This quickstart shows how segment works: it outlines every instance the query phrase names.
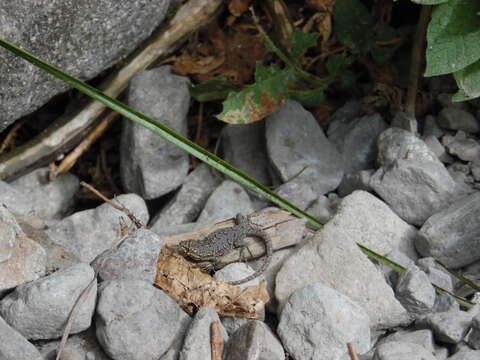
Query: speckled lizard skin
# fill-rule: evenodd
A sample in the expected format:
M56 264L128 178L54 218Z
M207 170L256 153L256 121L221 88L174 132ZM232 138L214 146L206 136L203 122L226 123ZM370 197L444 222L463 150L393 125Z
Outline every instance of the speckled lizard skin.
M235 285L241 284L249 281L264 273L271 261L272 253L272 242L268 234L257 226L252 224L245 215L238 214L236 217L236 225L229 228L218 229L207 235L204 239L198 240L187 240L180 242L179 249L183 255L197 262L206 261L211 261L214 265L218 262L220 257L238 248L244 247L244 239L248 236L254 236L263 240L265 245L265 258L261 267L253 274L243 279L234 281L228 283Z

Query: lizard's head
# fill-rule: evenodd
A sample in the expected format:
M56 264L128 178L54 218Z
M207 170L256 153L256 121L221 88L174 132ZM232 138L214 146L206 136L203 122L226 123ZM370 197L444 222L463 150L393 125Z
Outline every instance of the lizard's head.
M188 257L193 260L202 260L201 254L201 250L198 244L198 241L190 240L184 240L179 243L179 249L182 254L183 255Z

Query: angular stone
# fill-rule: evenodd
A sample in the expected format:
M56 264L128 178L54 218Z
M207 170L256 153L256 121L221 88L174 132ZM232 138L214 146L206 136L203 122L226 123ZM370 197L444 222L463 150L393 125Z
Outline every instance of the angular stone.
M109 203L104 203L96 208L82 211L73 214L65 218L48 229L46 233L53 242L63 247L84 262L91 262L100 254L104 251L111 248L120 238L120 224L125 223L128 227L132 222L125 213L112 207ZM142 223L147 224L149 216L147 208L144 200L137 195L133 194L126 194L116 197L113 201L124 206L138 218Z
M53 242L45 232L45 229L39 229L34 227L27 223L23 222L20 224L27 237L34 240L37 243L45 250L46 256L45 273L49 274L59 270L64 269L81 262L80 259L69 252L61 246Z
M464 339L472 323L473 314L464 311L456 310L451 311L428 314L422 322L423 323L434 332L435 338L439 341L450 344L458 344Z
M368 170L364 170L351 174L347 174L343 177L342 181L339 186L337 191L339 196L344 197L350 194L356 190L361 190L369 192L374 192L370 185L370 180L372 176L375 172L375 170L371 169Z
M296 359L338 359L347 354L347 348L345 344L349 342L353 344L360 355L370 350L370 336L369 317L363 309L348 297L324 285L318 283L297 290L289 297L281 313L280 320L277 330L278 335L289 354Z
M219 322L220 334L224 343L228 342L228 336L226 331L220 322L220 320L215 310L210 308L201 308L195 315L186 333L182 349L179 355L179 360L187 360L210 359L212 351L211 346L211 327L214 322Z
M471 330L468 336L467 342L473 349L480 350L480 313L473 318L471 325Z
M110 280L129 279L143 280L152 284L154 283L157 269L156 267L158 258L163 242L155 233L147 229L141 228L128 235L119 246L98 256L95 260L92 265L94 269L99 271L98 274L102 281Z
M459 268L474 262L480 259L480 223L477 221L480 216L480 193L475 193L456 202L450 206L430 217L421 228L418 234L419 235L415 243L417 250L424 256L430 256L442 262L448 267Z
M465 110L454 107L448 107L441 110L437 119L439 125L445 129L454 130L462 130L469 133L477 133L480 129L480 125L475 117L470 113Z
M46 268L46 260L47 256L44 249L40 245L23 234L18 237L18 245L13 252L8 260L0 263L0 295L5 291L27 282L35 280L44 275Z
M262 120L254 123L238 125L228 125L224 128L222 141L224 150L225 160L234 166L238 168L264 185L271 185L271 180L268 171L268 160L265 143L265 124Z
M198 223L205 224L211 224L226 219L235 217L239 213L246 215L250 213L254 210L250 199L246 191L238 184L230 180L224 180L221 185L216 188L208 199L200 215L197 220Z
M272 331L265 323L258 321L252 321L238 329L231 337L225 349L225 358L231 360L261 360L265 359L274 360L285 360L285 354L281 344Z
M5 360L18 360L22 359L35 360L44 360L42 356L35 347L34 345L27 341L27 339L9 325L0 316L0 359Z
M59 219L67 213L73 207L74 201L74 196L79 187L79 180L75 175L68 173L62 174L52 181L48 179L49 168L40 168L12 182L11 185L20 192L27 194L32 206L33 214L42 219Z
M315 200L319 197L318 193L312 185L312 182L321 182L318 172L314 167L306 167L299 175L279 186L274 190L278 195L288 201L294 204L301 209L305 209L314 203Z
M457 301L454 297L449 294L445 293L439 293L436 297L434 306L432 310L432 312L438 313L452 311L459 311L460 309L459 303Z
M437 360L432 353L428 351L421 346L414 343L408 342L388 342L377 347L374 355L372 360Z
M182 337L191 320L168 295L144 281L138 280L113 280L103 282L100 291L97 308L96 327L96 332L98 340L107 354L114 359L149 360L156 360L166 353L177 337Z
M272 163L284 183L290 181L300 176L308 169L317 175L309 174L311 192L318 196L335 189L339 184L343 175L343 166L341 156L334 146L325 136L312 114L304 109L300 104L294 101L288 101L275 113L267 117L266 124L267 152ZM307 177L302 180L307 181Z
M434 353L436 344L435 345L433 334L431 330L427 329L420 329L422 330L408 331L399 331L395 332L388 336L379 340L376 346L386 343L393 342L402 342L413 343L422 346L423 348L431 353Z
M427 275L422 271L416 267L411 267L401 273L396 288L396 292L397 298L406 309L412 314L416 316L422 315L430 312L435 304L436 294L435 288L432 285Z
M0 206L5 207L11 212L16 215L26 218L31 217L33 214L32 204L31 204L27 194L20 191L16 189L11 185L7 183L0 180Z
M412 160L398 160L387 168L381 168L372 176L370 184L375 191L401 218L411 224L420 226L431 216L447 206L456 199L460 197L465 193L452 178L444 166L438 160L431 162Z
M147 199L157 198L177 188L183 183L188 171L188 154L177 146L142 126L126 119L123 123L123 129L120 150L122 183L127 191L136 193ZM159 121L168 127L184 136L188 135L186 117L189 108L190 100L187 78L172 74L168 65L154 69L142 71L131 80L128 92L128 105L135 109Z
M41 59L62 69L70 75L84 80L93 78L125 57L144 41L163 20L170 2L166 0L155 2L140 0L122 2L105 0L96 2L81 2L73 0L39 0L34 2L28 1L0 1L0 37L7 39L14 44L31 52ZM32 65L2 48L0 53L3 60L0 64L0 91L2 98L0 105L0 133L16 119L29 113L43 105L54 96L68 89L69 85L56 79L41 69Z
M370 324L373 329L381 329L393 327L410 322L407 312L395 298L392 290L385 281L382 273L371 263L354 242L354 236L348 232L340 231L332 219L310 240L291 256L287 259L277 275L275 294L282 308L290 294L298 289L316 283L321 283L334 289L347 296L358 304L366 311L370 318Z
M439 286L448 291L453 292L453 284L452 277L446 270L436 263L435 259L429 257L426 258L422 258L417 261L417 265L426 273L431 283L435 285Z
M417 255L414 246L414 241L417 235L417 230L412 226L408 224L397 215L382 201L370 193L363 191L356 191L342 199L335 215L331 220L330 223L335 232L343 234L341 238L349 238L362 245L382 255L387 255L394 250L400 250L415 261Z
M13 256L15 249L18 245L17 235L15 229L11 225L7 223L2 221L0 224L0 263L9 260Z
M215 175L210 167L205 164L199 164L186 178L181 188L178 192L168 203L155 217L151 222L151 227L156 228L194 222L199 215L208 198L221 181L220 177Z
M69 315L79 296L94 278L94 270L87 264L81 263L38 280L17 287L14 292L8 295L0 301L0 313L6 321L28 339L49 339L61 337ZM74 334L87 329L90 325L95 306L97 288L95 279L95 284L88 294L86 299L80 306L75 316L70 332Z
M458 131L455 137L449 136L445 136L442 138L442 142L446 147L448 149L449 153L456 156L460 159L464 161L474 161L480 159L480 144L475 140L466 136L466 134L462 131Z
M449 360L478 360L480 357L480 350L472 350L466 349L456 353L452 356L447 359Z
M334 210L331 202L329 198L323 195L319 196L307 210L308 213L318 219L320 222L325 223L331 219L334 214Z
M378 157L377 162L383 167L389 167L394 162L401 159L406 160L428 161L439 162L436 156L422 140L410 132L397 128L389 128L380 135L377 142L378 148Z
M346 174L354 173L363 170L369 169L374 167L377 156L377 146L376 148L377 137L389 127L379 114L375 114L347 120L346 119L330 122L328 133L328 138L337 148L342 155L344 166L344 170Z
M111 358L107 356L96 339L95 334L95 330L91 327L87 331L70 336L63 350L61 359L70 360L111 360ZM43 356L45 360L56 360L57 351L60 345L60 341L51 341L46 343L37 344L37 348Z
M454 159L448 154L445 148L436 137L432 136L428 136L423 139L425 143L435 154L440 161L444 163L453 163Z

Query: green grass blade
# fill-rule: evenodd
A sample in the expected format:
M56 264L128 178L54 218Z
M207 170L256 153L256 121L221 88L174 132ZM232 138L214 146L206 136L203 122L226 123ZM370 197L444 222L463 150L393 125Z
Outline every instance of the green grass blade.
M247 188L260 194L280 207L301 218L306 219L309 223L318 228L322 227L323 224L316 218L305 212L273 192L270 189L218 157L157 121L130 108L126 105L119 101L106 95L97 89L63 72L59 69L47 63L18 47L3 39L0 39L0 45L20 57L35 65L72 86L84 94L102 103L106 106L127 118L143 126L173 143L187 152L241 184Z
M273 192L268 188L225 161L155 120L141 113L137 112L121 102L104 94L97 89L63 72L59 69L37 58L31 54L5 40L0 38L0 46L10 51L67 83L84 94L102 103L106 106L127 118L145 127L181 148L190 154L226 175L246 187L262 195L282 208L301 218L305 219L312 225L317 228L321 228L323 225L318 219L305 212ZM405 269L402 266L375 252L359 244L357 244L367 256L382 263L396 271L401 271ZM455 296L456 300L463 306L471 308L472 304L466 300ZM438 291L449 292L441 288L436 287Z

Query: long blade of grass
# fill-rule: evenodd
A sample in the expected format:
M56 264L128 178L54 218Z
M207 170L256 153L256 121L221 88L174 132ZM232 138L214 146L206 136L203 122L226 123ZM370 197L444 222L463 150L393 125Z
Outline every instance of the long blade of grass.
M176 145L207 164L248 188L260 194L277 205L297 216L306 219L309 223L318 228L322 227L323 224L317 219L276 194L270 189L210 152L155 120L130 108L123 103L106 95L97 89L63 72L59 69L47 63L22 49L3 39L0 39L0 46L1 46L44 70L75 88L84 94L102 103L106 106L127 118L141 125Z
M102 103L106 106L127 118L143 126L173 143L197 158L248 188L262 195L282 208L301 218L305 219L316 228L321 228L323 225L318 219L305 212L273 192L268 188L225 161L155 120L130 108L126 105L119 101L106 95L97 89L63 72L59 69L47 63L24 50L5 40L0 38L0 46L10 51L67 83L81 92ZM384 264L396 271L403 271L404 267L375 252L359 244L357 244L367 256ZM467 300L454 296L461 305L468 307L473 306ZM436 289L448 293L448 291L436 286Z

